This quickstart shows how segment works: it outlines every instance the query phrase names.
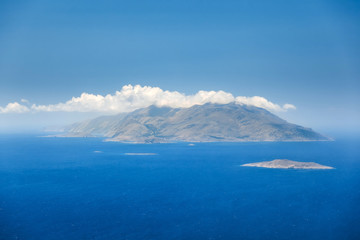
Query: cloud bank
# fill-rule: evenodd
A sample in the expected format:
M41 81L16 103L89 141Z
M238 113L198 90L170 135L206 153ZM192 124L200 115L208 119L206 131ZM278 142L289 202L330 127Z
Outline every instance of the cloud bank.
M75 97L65 102L48 105L41 105L33 104L28 107L17 102L9 103L5 108L0 107L0 113L14 113L37 112L92 112L115 113L128 112L151 105L155 105L160 107L165 106L176 108L187 108L196 105L201 105L207 103L211 103L226 104L232 102L243 105L249 105L264 108L270 111L285 111L289 109L296 109L295 105L289 104L279 105L271 102L264 98L259 96L249 97L239 96L235 97L230 93L222 91L200 91L193 95L187 95L174 91L165 91L157 87L124 85L120 91L116 91L113 95L109 94L105 96L86 93L82 93L79 97ZM28 104L28 100L22 99L21 102Z
M0 113L21 113L28 112L31 110L26 106L22 105L17 102L12 102L14 103L9 103L4 107L0 107Z

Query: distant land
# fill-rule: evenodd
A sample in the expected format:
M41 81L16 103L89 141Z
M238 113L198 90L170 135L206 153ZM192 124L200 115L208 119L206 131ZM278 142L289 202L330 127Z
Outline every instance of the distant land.
M272 161L267 161L252 163L244 164L240 166L251 167L274 168L285 169L334 169L333 167L325 166L317 163L311 162L300 162L284 159L276 159Z
M327 141L331 139L320 134L312 130L312 129L289 123L264 109L253 106L241 105L235 103L223 104L216 104L209 103L202 105L196 105L189 108L177 108L150 106L146 108L139 109L127 114L121 114L113 116L103 116L94 119L76 123L66 127L64 137L106 137L108 141L114 141L140 143L194 142L236 142L259 141Z

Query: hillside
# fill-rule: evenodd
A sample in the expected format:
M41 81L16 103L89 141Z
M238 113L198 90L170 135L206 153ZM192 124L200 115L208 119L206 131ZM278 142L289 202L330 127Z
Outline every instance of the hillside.
M102 136L107 138L112 141L132 142L143 143L184 141L185 142L213 142L224 141L228 142L251 141L313 141L330 140L309 128L307 128L289 123L264 109L252 106L241 105L233 103L227 104L209 104L198 105L188 108L175 108L151 106L146 108L139 109L131 113L112 116L104 116L95 119L74 124L67 128L67 136L88 136Z

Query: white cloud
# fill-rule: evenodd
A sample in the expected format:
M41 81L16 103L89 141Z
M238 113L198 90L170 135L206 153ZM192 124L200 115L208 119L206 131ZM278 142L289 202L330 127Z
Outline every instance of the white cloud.
M9 103L4 107L0 107L0 113L20 113L29 112L30 110L29 108L25 106L20 104L17 102L12 102L14 103Z
M37 112L35 111L55 112L59 111L72 112L101 112L110 113L129 112L139 108L147 107L151 105L187 108L197 104L201 105L207 103L213 103L226 104L232 102L260 107L273 111L285 111L288 109L295 109L295 106L288 104L281 106L273 103L262 97L254 96L256 97L235 97L230 93L222 91L200 91L193 95L187 95L174 91L165 91L157 87L144 86L136 85L137 86L125 85L120 91L116 91L114 95L109 94L104 96L86 93L82 93L80 97L74 97L66 102L49 105L38 105L34 104L31 106L31 110ZM25 109L29 110L27 107L17 103L25 112ZM1 107L1 112L4 112Z
M292 104L284 104L283 107L284 110L286 110L290 109L295 110L296 108L297 107Z
M248 97L238 96L240 97L236 97L235 102L239 104L250 105L262 108L264 108L270 111L285 111L289 109L296 109L296 107L294 105L290 104L285 104L282 106L279 105L271 102L264 98L259 96Z

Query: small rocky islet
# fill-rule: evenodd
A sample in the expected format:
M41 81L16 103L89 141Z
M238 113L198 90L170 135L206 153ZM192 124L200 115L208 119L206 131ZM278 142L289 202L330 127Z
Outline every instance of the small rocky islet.
M335 169L332 167L323 165L313 162L302 162L294 161L286 159L274 159L276 160L269 161L257 162L253 163L249 163L241 165L241 166L248 167L256 167L266 168L287 169Z

